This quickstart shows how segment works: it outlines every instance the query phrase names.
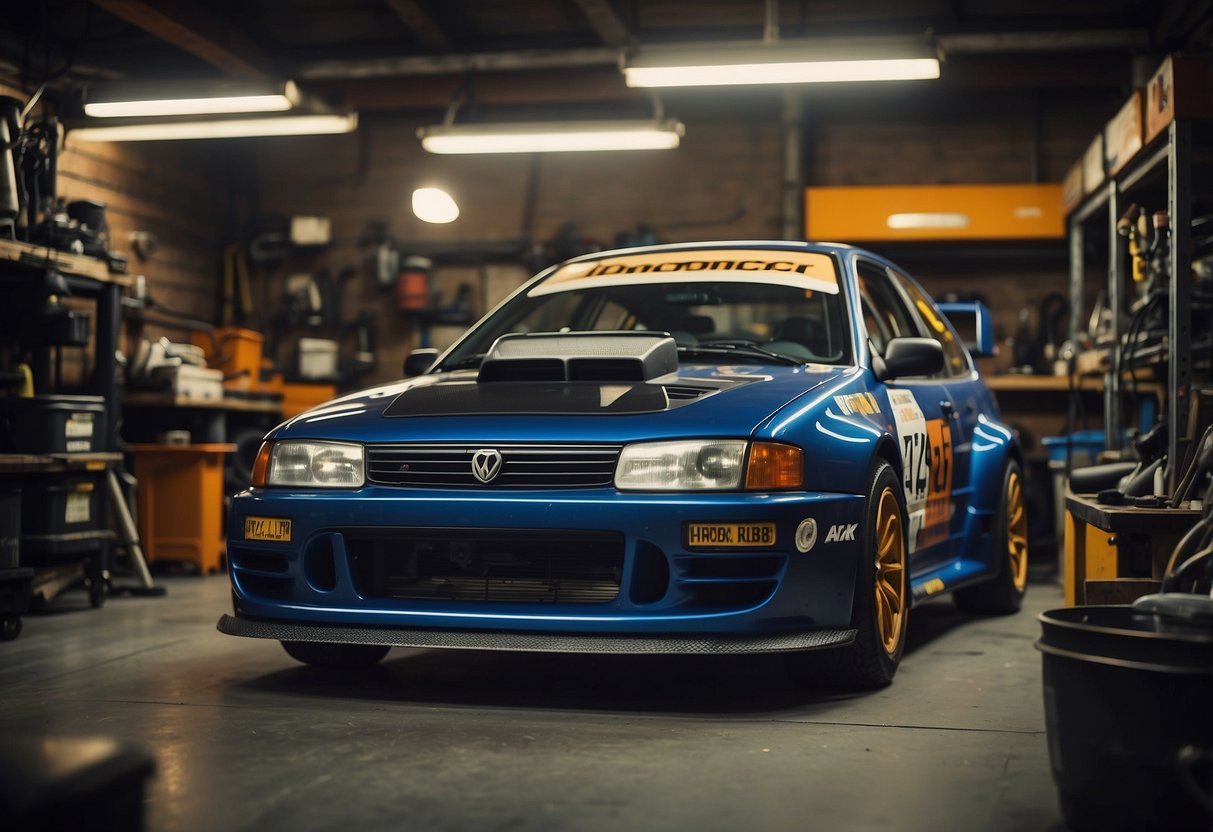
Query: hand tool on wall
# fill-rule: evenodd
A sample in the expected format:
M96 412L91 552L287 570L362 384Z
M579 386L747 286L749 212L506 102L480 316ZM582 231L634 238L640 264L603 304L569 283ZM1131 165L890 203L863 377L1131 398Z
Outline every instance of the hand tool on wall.
M246 324L252 316L253 306L249 277L247 253L240 244L231 244L225 247L223 257L224 266L223 293L220 319L221 325L227 326Z

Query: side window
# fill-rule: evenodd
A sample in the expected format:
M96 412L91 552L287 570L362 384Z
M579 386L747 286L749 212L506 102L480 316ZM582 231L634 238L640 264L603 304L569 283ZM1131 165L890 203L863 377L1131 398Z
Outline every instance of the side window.
M947 374L953 376L962 375L968 372L970 368L969 361L963 348L941 314L921 289L906 277L895 271L892 274L913 303L922 321L929 336L940 342L944 352Z
M864 325L872 349L878 353L883 354L885 347L890 336L886 328L882 323L880 318L873 307L871 299L861 287L861 308Z
M916 336L920 334L915 318L884 269L861 259L857 264L857 270L863 316L868 336L877 352L883 353L888 341L895 337Z

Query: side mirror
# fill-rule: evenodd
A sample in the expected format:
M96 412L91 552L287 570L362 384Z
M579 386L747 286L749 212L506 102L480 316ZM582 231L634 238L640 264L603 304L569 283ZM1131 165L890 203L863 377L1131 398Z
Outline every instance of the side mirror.
M412 350L405 358L403 364L403 377L413 377L425 374L432 368L440 352L434 348L421 348Z
M966 348L973 357L989 357L995 355L996 349L993 333L992 315L985 305L977 301L967 302L939 303L938 308L948 319L959 335Z
M945 365L945 357L941 344L932 338L922 337L899 337L890 340L887 344L882 360L874 363L874 368L879 379L886 380L904 377L929 376L941 371Z

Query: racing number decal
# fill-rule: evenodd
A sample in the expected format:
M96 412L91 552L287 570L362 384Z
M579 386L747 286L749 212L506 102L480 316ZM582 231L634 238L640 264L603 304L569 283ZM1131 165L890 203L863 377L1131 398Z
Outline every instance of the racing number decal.
M953 454L950 422L943 419L926 420L911 391L894 389L889 393L903 464L903 486L909 519L909 548L911 552L934 545L946 539L951 515L951 496L953 472Z
M924 517L916 546L923 548L942 542L946 539L951 515L951 504L953 457L950 422L944 419L933 419L926 422L927 436L930 447L930 472Z

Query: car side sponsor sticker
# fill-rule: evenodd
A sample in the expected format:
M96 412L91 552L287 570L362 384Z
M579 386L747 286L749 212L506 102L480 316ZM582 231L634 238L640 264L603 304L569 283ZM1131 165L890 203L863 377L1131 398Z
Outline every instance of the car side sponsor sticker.
M953 467L951 427L946 419L927 420L910 390L890 389L888 393L896 427L903 466L903 486L909 518L909 552L934 545L946 539L951 515L951 498Z
M244 535L246 540L254 540L278 542L291 542L292 522L289 518L276 518L252 516L246 516L244 524Z
M688 548L749 548L774 546L776 542L776 527L774 522L740 523L720 523L690 522L685 525L685 543Z

